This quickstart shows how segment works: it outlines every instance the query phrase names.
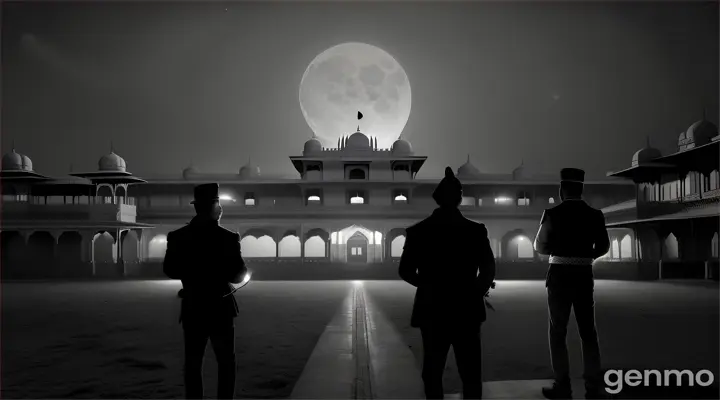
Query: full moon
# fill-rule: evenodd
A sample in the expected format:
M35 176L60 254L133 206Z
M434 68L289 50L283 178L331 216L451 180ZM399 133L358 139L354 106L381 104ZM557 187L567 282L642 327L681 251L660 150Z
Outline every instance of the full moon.
M299 94L300 107L308 124L318 138L327 146L336 146L338 138L355 132L358 126L365 135L377 137L378 147L387 148L400 136L408 120L411 107L411 90L408 78L402 66L387 52L377 47L362 43L344 43L330 48L315 57L307 68L300 83ZM357 117L358 110L363 114L363 118L358 122Z

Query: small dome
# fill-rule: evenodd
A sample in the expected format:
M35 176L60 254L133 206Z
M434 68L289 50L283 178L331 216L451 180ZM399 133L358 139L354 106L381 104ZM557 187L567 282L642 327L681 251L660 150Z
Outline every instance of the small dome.
M631 165L634 166L645 163L662 156L660 151L650 146L650 141L648 136L646 147L643 148L637 151L633 156ZM682 137L685 134L681 134Z
M25 171L33 172L33 165L31 159L26 155L21 155L22 159L22 169Z
M346 142L346 147L353 149L363 149L370 148L370 140L366 135L361 132L357 131L348 138Z
M684 140L689 143L679 143L679 145L693 143L697 146L701 146L710 142L712 138L718 135L718 128L712 123L704 118L692 124L687 130L684 135L680 135L679 142Z
M126 172L126 164L125 160L116 154L112 150L111 153L104 156L100 159L98 163L99 167L99 171L118 172Z
M524 161L522 161L520 166L519 166L513 170L512 174L513 178L513 180L523 180L528 179L532 176L531 175L528 170L524 167Z
M247 164L240 168L239 174L242 179L250 179L260 177L261 173L259 167L254 165L250 159Z
M2 170L23 170L23 156L15 151L13 148L12 152L5 154L2 159Z
M323 147L322 144L314 134L312 138L305 142L304 147L303 153L305 154L321 152Z
M183 170L183 178L186 179L191 179L192 175L198 174L197 173L198 171L193 166L189 166Z
M472 179L476 178L481 174L480 170L471 163L469 153L467 159L463 165L458 168L457 173L457 177L460 179Z
M413 155L412 145L407 141L401 138L400 138L394 142L392 146L392 155Z

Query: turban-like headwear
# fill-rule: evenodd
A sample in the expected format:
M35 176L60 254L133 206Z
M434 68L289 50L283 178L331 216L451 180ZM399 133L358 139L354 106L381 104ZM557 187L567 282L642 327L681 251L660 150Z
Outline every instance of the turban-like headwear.
M460 181L456 177L450 167L445 167L445 175L436 188L432 195L437 204L443 206L457 206L461 200L462 194L462 186Z

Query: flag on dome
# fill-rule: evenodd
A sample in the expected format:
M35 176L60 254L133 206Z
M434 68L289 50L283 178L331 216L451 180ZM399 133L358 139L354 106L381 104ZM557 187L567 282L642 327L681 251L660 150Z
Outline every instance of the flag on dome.
M358 120L359 120L363 118L363 114L359 111L358 110L357 116Z

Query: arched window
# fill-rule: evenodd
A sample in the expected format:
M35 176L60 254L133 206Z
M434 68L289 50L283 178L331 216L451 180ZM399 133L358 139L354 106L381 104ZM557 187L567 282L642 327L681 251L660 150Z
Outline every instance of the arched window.
M357 169L352 169L349 174L349 179L364 180L366 177L365 171L361 169L355 168Z
M356 196L351 197L350 202L352 204L364 204L364 198L358 194L354 195Z
M630 236L631 235L625 235L621 241L620 244L620 258L623 259L628 259L632 258L632 240Z
M666 259L677 259L679 256L678 246L678 242L674 234L670 233L670 234L666 239L664 244L665 250L664 254Z
M401 235L394 238L391 243L391 257L401 257L402 255L405 242L405 236Z
M165 253L167 248L167 239L166 235L159 234L153 237L150 241L148 247L148 257L151 259L161 259L165 257Z
M254 194L250 192L249 192L245 194L245 201L244 199L245 206L255 206L256 204L256 202Z

